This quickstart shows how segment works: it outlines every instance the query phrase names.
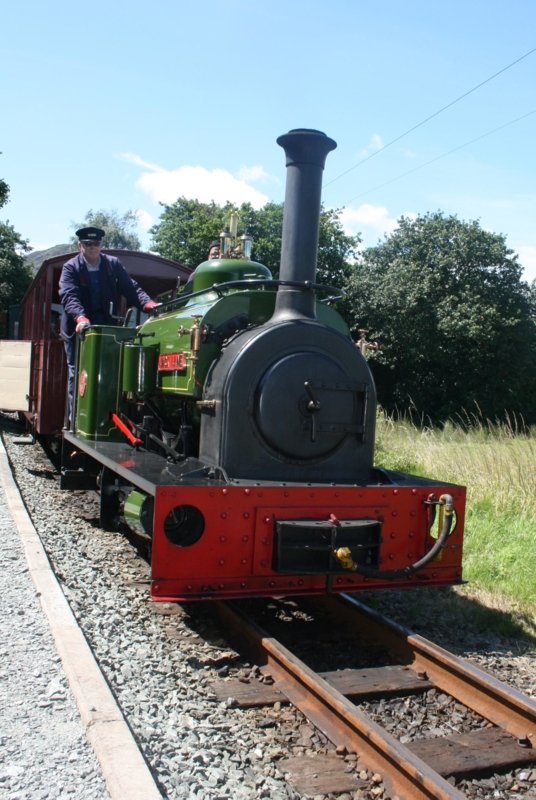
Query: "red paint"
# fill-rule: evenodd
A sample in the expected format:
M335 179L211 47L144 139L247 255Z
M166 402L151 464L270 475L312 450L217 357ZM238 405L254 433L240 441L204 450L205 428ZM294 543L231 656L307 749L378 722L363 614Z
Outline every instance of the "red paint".
M430 491L429 487L400 487L395 497L383 487L287 487L249 487L247 494L242 487L231 487L215 493L209 487L166 486L156 489L152 559L152 598L161 601L250 596L292 595L352 591L362 588L391 588L421 585L446 585L459 582L462 554L463 512L465 504L465 489L450 487L457 513L457 522L446 547L432 563L415 575L394 580L367 578L350 571L332 576L331 581L324 575L293 575L277 573L273 568L274 520L293 519L377 519L383 522L379 569L400 570L421 558L436 541L428 532L429 506L424 505ZM171 510L180 505L194 506L202 512L205 520L204 534L195 544L184 547L173 545L164 534L164 521ZM409 529L414 533L411 555L407 547ZM437 486L436 495L441 495L445 487Z

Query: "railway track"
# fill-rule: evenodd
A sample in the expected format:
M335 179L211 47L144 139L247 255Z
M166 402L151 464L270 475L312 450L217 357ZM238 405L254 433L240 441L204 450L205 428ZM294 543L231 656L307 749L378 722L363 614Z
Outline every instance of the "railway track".
M472 785L462 776L476 774L467 769L457 778L441 775L451 794L419 794L409 782L400 790L386 768L364 751L369 740L381 743L382 728L411 749L415 738L430 735L409 703L421 708L435 695L434 702L447 703L439 682L423 661L428 652L422 640L395 626L386 627L372 612L356 617L356 606L334 600L252 601L225 608L223 627L213 618L214 603L183 608L168 604L147 605L148 567L127 539L97 528L98 504L85 493L67 498L38 445L14 446L8 441L16 474L58 577L146 758L157 777L165 797L175 800L193 796L247 800L264 796L280 800L319 796L326 798L450 797L491 798L534 798L536 768L508 767ZM231 650L227 638L233 616L248 611L265 631L260 636L274 645L279 639L293 662L304 661L310 674L320 673L329 692L334 686L346 712L356 700L369 719L363 743L343 744L336 727L332 747L307 709L320 701L310 699L307 682L290 692L283 683L285 662L265 653L256 635L241 634L249 646ZM473 625L472 618L447 616L450 626L460 625L460 635L445 638L473 656L475 637L494 653L503 652L499 662L482 659L530 693L531 686L515 643L492 642L489 631L479 623L468 637L462 634ZM473 723L458 725L456 700L446 709L453 726L443 726L441 745L456 727L461 735L495 730L486 720L467 711ZM422 605L426 624L442 611L437 595L423 590L414 601ZM391 703L397 704L415 727L407 734L400 719L393 730ZM314 728L289 703L288 697L318 727ZM412 752L413 764L428 759ZM518 744L516 748L531 756L530 749ZM427 773L439 772L431 762Z
M526 696L421 636L412 633L348 596L301 602L298 615L305 615L318 629L345 632L355 629L375 647L389 652L392 664L365 668L351 668L317 672L255 621L255 613L245 609L244 604L218 604L218 612L230 634L260 667L264 682L223 681L213 687L220 700L229 699L243 707L289 702L332 742L339 754L355 753L357 757L353 770L344 759L294 759L280 765L291 783L301 792L308 795L357 789L360 770L372 770L382 780L389 797L411 800L452 800L467 796L455 786L456 781L536 763L536 701ZM431 691L441 698L447 696L470 711L478 723L471 731L403 743L362 709L362 705L383 698L422 695Z

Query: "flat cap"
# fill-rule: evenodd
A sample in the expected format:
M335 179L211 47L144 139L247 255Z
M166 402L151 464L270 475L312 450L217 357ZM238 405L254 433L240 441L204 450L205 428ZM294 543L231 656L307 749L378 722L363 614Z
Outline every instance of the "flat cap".
M101 241L105 235L105 231L101 229L96 227L91 226L76 230L76 235L80 241Z

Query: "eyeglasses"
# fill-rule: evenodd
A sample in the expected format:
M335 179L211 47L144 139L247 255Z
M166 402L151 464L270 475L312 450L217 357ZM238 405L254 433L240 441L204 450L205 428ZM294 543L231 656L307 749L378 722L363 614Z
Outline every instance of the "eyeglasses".
M81 240L81 243L86 246L101 246L102 243L100 241L90 240Z

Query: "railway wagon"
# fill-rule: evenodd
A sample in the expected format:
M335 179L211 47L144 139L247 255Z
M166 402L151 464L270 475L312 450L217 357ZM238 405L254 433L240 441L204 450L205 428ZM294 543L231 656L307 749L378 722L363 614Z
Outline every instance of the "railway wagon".
M461 581L465 488L387 470L374 463L376 396L371 373L346 324L331 303L337 291L316 283L322 173L327 155L337 144L320 131L297 129L278 138L286 157L287 176L279 279L275 280L267 268L251 259L249 236L233 227L221 233L220 257L200 264L183 293L158 307L143 324L133 327L93 325L81 335L72 429L64 432L62 484L65 488L95 481L101 496L101 525L112 529L123 519L151 542L151 596L162 601L323 593L420 585L437 586Z
M45 259L21 302L16 334L17 342L3 342L0 351L0 364L15 375L13 382L6 381L0 396L0 407L19 411L24 414L32 431L37 435L48 436L58 436L64 425L67 372L63 343L60 337L59 323L62 310L58 288L62 265L76 253L68 253ZM191 273L190 269L174 261L166 259L154 254L128 250L106 249L107 253L120 259L128 273L152 296L175 291L179 280L185 283ZM125 301L123 297L118 312L122 317L126 315ZM14 387L22 387L20 391L14 391Z

